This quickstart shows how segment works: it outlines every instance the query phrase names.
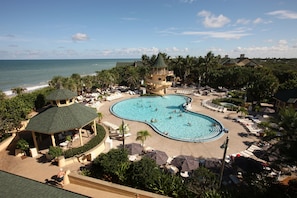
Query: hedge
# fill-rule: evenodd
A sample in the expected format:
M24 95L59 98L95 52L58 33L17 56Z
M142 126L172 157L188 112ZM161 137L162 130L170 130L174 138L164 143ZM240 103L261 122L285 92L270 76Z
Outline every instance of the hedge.
M70 149L65 151L64 153L64 157L66 158L70 158L74 156L79 155L89 150L90 150L102 142L105 136L106 132L104 128L100 125L97 124L97 135L90 140L89 142L84 145L80 147Z

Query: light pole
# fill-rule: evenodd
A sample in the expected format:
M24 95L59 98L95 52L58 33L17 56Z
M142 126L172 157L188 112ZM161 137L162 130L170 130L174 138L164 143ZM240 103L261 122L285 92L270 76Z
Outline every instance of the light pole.
M225 163L226 153L228 146L229 139L227 135L225 143L223 144L225 144L224 149L224 151L222 163L220 174L219 183L219 188L221 188L222 181L224 169Z

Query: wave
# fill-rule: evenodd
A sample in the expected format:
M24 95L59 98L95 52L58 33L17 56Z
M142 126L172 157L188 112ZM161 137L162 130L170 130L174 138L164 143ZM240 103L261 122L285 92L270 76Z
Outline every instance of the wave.
M50 86L47 84L43 84L41 85L37 85L28 87L24 87L25 89L25 93L31 92L36 90L44 88ZM12 96L16 95L11 91L13 90L7 90L9 91L4 91L3 93L8 96Z

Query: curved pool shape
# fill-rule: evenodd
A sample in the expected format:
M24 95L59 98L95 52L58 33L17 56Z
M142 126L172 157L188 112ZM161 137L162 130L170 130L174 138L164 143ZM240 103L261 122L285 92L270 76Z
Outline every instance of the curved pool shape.
M208 116L186 110L183 105L192 100L191 98L179 95L167 95L165 96L144 96L121 101L111 106L110 111L116 116L124 119L143 122L148 124L157 132L162 135L172 139L190 142L201 142L212 141L222 136L223 134L223 125L216 120Z

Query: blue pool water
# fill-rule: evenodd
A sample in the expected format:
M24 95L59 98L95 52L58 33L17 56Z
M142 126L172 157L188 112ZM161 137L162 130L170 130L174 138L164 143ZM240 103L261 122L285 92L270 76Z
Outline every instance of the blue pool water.
M167 95L165 96L146 96L124 100L114 104L110 109L113 114L118 117L129 120L143 122L148 124L156 131L160 134L173 139L191 142L203 142L215 140L223 135L223 127L221 123L214 119L208 116L185 110L183 104L187 103L190 99L189 97L178 95Z

